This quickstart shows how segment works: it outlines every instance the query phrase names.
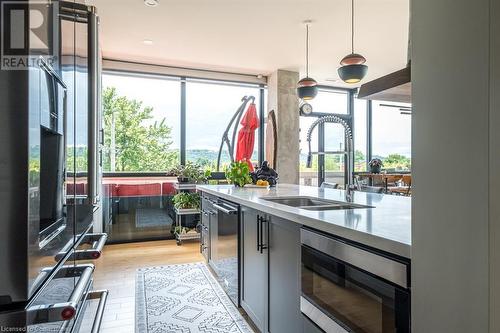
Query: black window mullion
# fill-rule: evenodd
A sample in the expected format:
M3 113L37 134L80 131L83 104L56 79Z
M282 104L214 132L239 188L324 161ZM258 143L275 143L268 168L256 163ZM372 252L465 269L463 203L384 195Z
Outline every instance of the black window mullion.
M185 165L186 161L186 78L182 76L181 81L181 87L180 120L180 164Z
M367 129L366 127L367 133L367 160L366 158L367 167L368 169L368 164L369 162L372 158L372 150L373 146L372 141L373 131L372 124L373 120L372 109L372 102L370 99L367 103Z

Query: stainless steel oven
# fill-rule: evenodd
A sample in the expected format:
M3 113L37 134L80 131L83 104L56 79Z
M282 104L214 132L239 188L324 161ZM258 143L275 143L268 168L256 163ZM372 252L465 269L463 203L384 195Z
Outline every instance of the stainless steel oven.
M302 292L300 303L302 313L307 317L303 320L310 320L324 332L341 333L347 332L366 333L410 333L410 283L409 278L410 262L402 258L398 258L337 238L316 231L301 228L302 258L301 286Z

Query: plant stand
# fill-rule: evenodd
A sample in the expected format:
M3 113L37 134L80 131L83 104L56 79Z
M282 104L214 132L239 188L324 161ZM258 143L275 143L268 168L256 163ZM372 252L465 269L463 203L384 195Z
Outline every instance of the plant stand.
M198 232L192 233L182 233L182 229L183 225L182 224L183 216L195 215L199 215L200 211L197 209L175 209L176 219L176 225L174 233L175 239L176 237L176 242L178 246L182 245L182 242L186 240L200 240L202 235ZM196 184L188 183L175 183L174 187L177 193L182 192L187 192L192 190L196 190Z

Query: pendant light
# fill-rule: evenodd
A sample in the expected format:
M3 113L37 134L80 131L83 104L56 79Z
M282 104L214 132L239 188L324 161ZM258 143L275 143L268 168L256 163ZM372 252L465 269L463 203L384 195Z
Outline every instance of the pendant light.
M341 66L338 70L338 74L343 81L349 84L354 84L359 82L363 79L367 72L368 68L365 64L366 60L361 54L354 53L354 0L351 0L351 53L343 58L340 62Z
M303 100L311 100L318 94L317 81L309 77L309 25L311 21L305 21L306 27L306 77L301 79L297 84L297 93L299 98Z

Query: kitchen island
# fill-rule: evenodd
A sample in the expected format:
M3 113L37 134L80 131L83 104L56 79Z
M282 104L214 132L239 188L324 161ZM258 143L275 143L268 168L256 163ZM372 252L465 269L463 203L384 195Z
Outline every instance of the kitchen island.
M202 194L202 238L201 250L222 286L236 305L241 306L261 333L378 332L410 332L410 305L411 203L410 198L354 191L348 197L346 191L286 184L280 184L272 188L243 188L230 185L202 185L196 187Z
M324 210L320 211L308 210L283 205L265 200L265 198L280 197L292 197L303 196L340 201L346 201L346 194L344 190L328 189L288 184L279 184L275 187L269 188L244 188L227 185L203 185L197 187L200 191L261 211L331 234L383 251L406 258L411 258L411 198L399 196L360 192L354 192L352 196L352 203L369 206L374 208L366 208L339 210Z

